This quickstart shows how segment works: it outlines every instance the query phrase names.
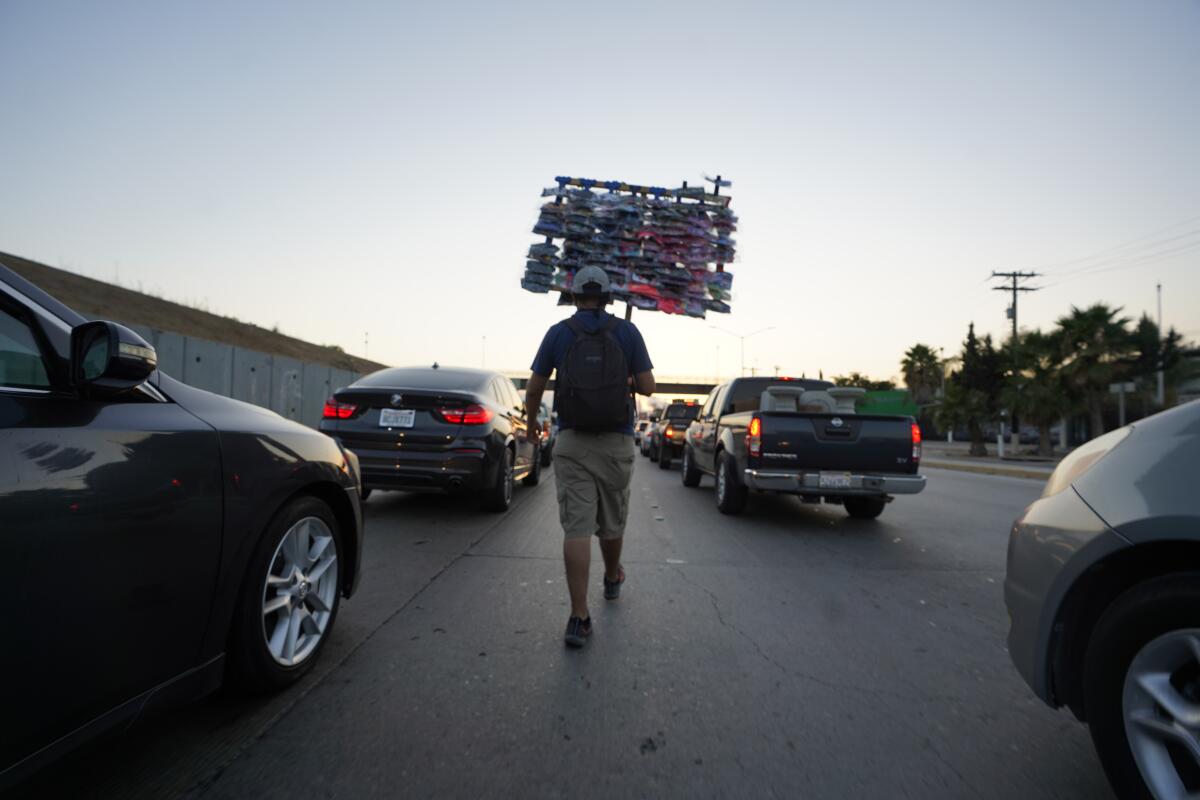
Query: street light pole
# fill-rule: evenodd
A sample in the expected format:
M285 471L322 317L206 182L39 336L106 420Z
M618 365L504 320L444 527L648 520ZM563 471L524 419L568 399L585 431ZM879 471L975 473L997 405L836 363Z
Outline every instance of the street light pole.
M740 368L740 373L744 378L745 368L745 352L744 350L745 340L759 334L775 329L775 326L769 326L747 334L741 334L730 331L715 325L710 325L709 327L740 339L740 357L741 361Z
M1163 346L1164 338L1162 326L1162 286L1160 281L1156 286L1157 292L1158 341L1157 376L1157 387L1156 398L1158 407L1161 408L1165 405L1165 391L1163 365Z

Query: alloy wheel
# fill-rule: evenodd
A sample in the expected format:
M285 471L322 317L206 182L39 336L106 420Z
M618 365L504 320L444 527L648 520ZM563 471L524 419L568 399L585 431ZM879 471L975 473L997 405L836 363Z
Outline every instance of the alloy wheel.
M301 519L289 528L276 548L263 586L262 597L263 634L269 652L279 665L297 666L313 653L327 630L337 596L338 586L337 546L332 533L324 521L311 515Z
M1134 658L1125 676L1122 700L1126 737L1144 782L1156 798L1172 798L1190 796L1199 789L1200 769L1200 629L1184 629L1169 632L1147 643Z

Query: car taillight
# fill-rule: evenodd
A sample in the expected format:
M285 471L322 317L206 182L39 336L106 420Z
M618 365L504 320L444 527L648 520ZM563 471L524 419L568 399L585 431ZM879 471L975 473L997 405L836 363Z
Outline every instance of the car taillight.
M344 403L338 402L334 397L330 397L324 405L322 415L323 419L347 419L354 415L357 409L356 404Z
M919 462L922 453L921 440L921 433L919 425L914 422L911 426L912 454L912 460L914 463Z
M671 438L671 439L675 438L678 434L677 430L673 428L667 428L664 432L667 438Z
M492 410L484 406L473 404L463 407L443 408L439 409L439 414L446 422L454 424L476 425L489 423L494 417Z
M749 455L755 457L760 456L762 451L762 422L760 417L753 417L748 427L746 438L746 446Z

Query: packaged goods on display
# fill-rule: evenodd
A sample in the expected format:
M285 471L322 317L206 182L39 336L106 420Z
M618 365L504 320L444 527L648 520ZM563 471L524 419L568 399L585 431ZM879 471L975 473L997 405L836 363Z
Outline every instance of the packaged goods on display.
M613 299L626 302L630 307L703 318L707 312L729 313L733 275L724 268L735 259L734 234L738 220L729 207L731 197L719 193L732 182L717 177L711 194L703 186L669 189L565 177L556 177L556 185L541 192L545 201L532 231L545 239L529 247L521 288L537 293L561 292L560 304L568 303L573 275L585 265L603 267L611 279Z

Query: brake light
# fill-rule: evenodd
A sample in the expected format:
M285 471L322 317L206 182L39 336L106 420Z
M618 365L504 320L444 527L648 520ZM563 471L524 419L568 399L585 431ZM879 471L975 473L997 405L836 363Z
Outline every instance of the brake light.
M668 427L665 431L666 438L674 438L678 435L678 431L676 429Z
M348 419L356 412L357 406L353 404L338 402L334 397L330 397L324 405L322 415L323 419Z
M494 413L490 408L475 404L463 407L443 408L439 409L440 416L447 422L453 424L476 425L489 423L494 417Z
M762 451L762 422L760 417L753 417L749 424L746 436L746 446L749 455L755 457L760 456Z
M919 462L922 453L921 438L921 431L919 425L914 422L911 426L912 454L912 459L914 463Z

